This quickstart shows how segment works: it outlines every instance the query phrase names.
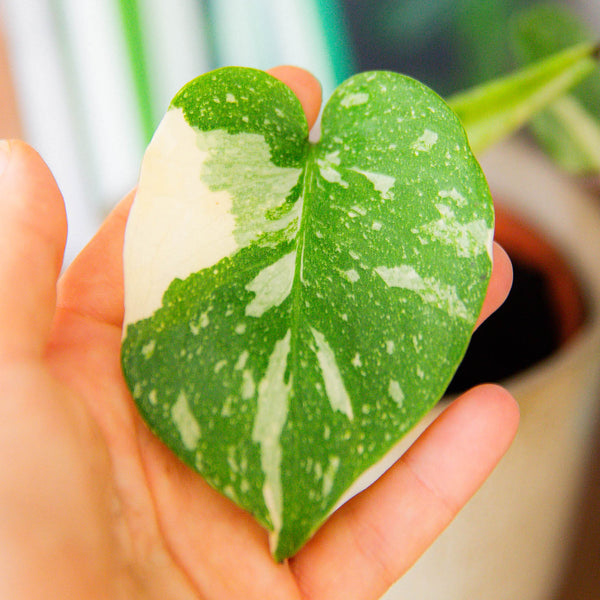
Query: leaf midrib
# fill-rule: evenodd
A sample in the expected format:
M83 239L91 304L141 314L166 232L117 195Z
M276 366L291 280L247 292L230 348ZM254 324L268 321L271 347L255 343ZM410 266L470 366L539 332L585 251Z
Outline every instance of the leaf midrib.
M307 227L311 217L311 206L313 202L313 190L316 180L316 156L319 147L317 143L308 142L308 150L306 156L304 168L301 176L302 186L302 206L299 218L299 224L296 242L296 253L295 270L292 285L292 299L290 325L291 334L290 347L290 361L288 365L289 373L292 378L292 388L296 380L295 376L300 367L299 349L301 345L298 341L303 309L303 266Z

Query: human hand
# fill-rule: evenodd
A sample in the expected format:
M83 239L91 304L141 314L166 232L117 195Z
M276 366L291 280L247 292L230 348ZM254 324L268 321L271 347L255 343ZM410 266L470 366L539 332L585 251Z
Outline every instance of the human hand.
M39 156L22 142L10 142L8 162L0 180L0 455L3 467L0 482L0 597L16 599L174 599L358 599L377 598L420 556L482 483L510 444L518 423L518 409L509 394L496 386L480 386L455 401L384 476L337 511L296 556L282 564L274 563L269 553L267 533L247 514L211 488L152 435L141 420L122 377L119 357L123 311L122 255L123 234L132 194L119 203L97 234L59 280L66 230L64 204L54 180ZM272 70L297 93L312 124L321 105L318 84L307 73L287 66ZM493 275L480 321L500 305L510 287L510 264L504 252L496 246Z

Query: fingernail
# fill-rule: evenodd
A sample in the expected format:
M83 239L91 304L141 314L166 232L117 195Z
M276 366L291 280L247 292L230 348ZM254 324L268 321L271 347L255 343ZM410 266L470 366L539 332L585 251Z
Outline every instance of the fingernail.
M0 176L4 171L8 164L10 156L10 143L6 140L0 140Z

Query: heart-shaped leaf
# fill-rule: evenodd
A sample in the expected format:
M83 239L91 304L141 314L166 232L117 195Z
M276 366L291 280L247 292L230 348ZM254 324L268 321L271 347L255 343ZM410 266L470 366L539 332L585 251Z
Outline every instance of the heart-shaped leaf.
M464 353L485 294L490 273L493 212L488 187L456 116L436 94L410 78L387 72L359 74L338 88L323 111L321 141L311 144L301 106L288 87L262 71L228 67L197 78L179 91L147 150L127 230L125 252L126 312L121 362L133 396L152 430L212 485L253 514L271 533L272 551L278 561L295 553L319 526L356 478L386 453L441 397Z

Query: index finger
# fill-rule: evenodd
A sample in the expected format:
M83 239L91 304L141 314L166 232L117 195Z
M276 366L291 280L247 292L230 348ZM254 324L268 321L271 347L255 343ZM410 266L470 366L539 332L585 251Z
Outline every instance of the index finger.
M494 242L493 251L493 262L492 273L481 312L474 328L477 328L488 317L499 308L507 297L512 284L512 265L509 257L505 250L496 242Z

